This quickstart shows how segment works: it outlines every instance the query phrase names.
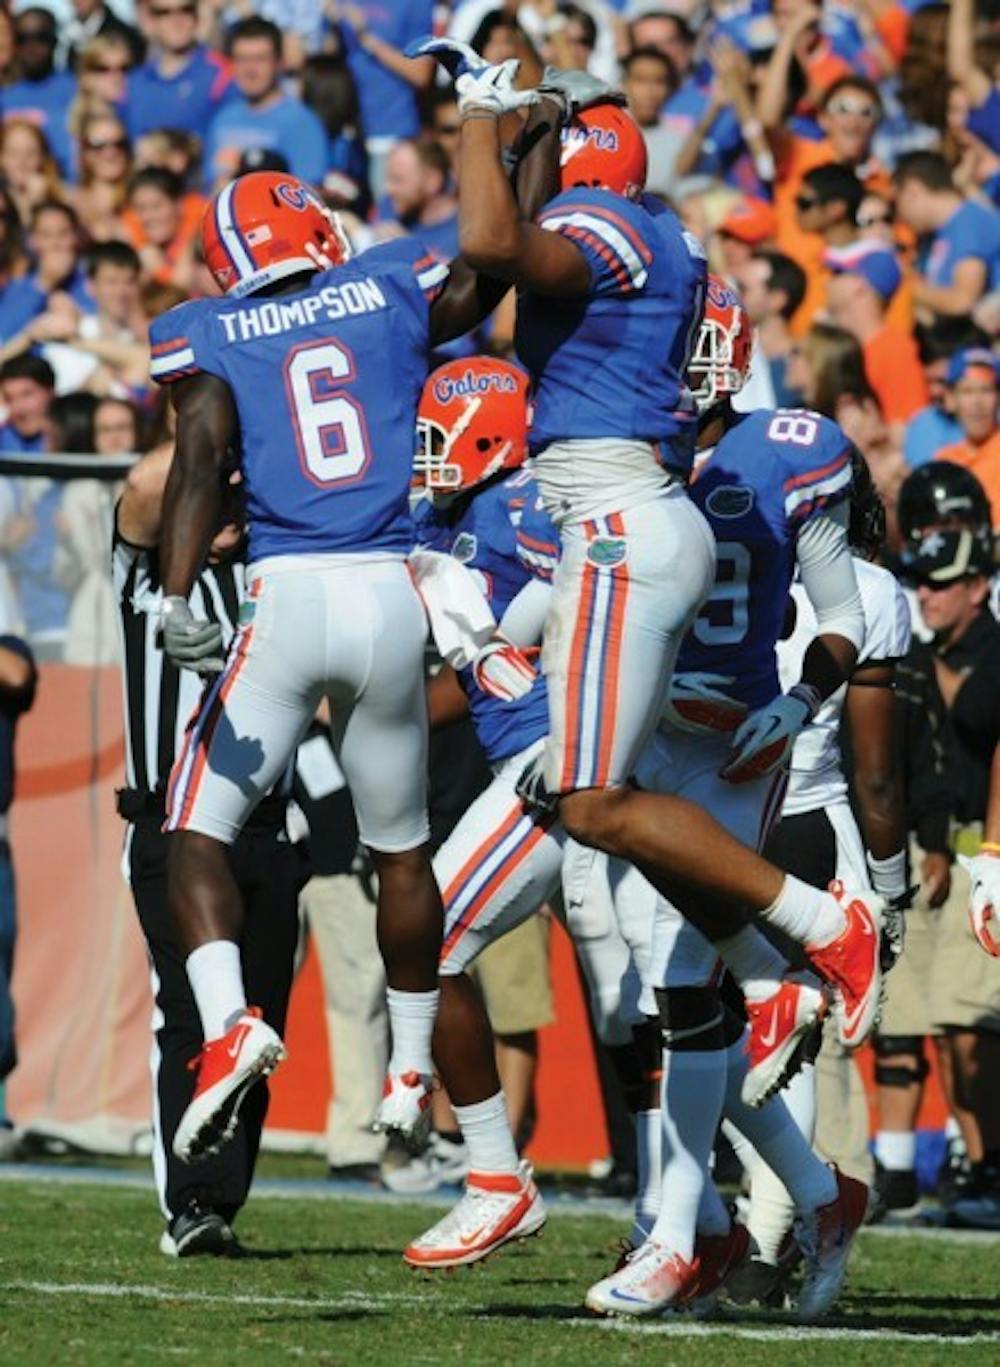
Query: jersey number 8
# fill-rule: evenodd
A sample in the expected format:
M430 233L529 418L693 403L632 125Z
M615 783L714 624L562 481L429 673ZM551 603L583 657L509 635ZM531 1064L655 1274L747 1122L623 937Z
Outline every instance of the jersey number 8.
M367 468L371 455L362 408L344 389L355 377L353 357L348 349L333 340L305 345L292 351L285 362L284 377L303 471L311 482L322 487L356 480Z
M796 445L811 446L815 441L819 429L815 418L804 412L793 410L779 410L768 426L767 438L779 442L789 442Z

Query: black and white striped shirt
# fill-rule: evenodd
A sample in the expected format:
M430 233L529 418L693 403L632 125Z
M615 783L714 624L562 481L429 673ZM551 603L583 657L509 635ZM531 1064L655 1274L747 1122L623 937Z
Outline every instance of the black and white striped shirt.
M156 644L161 586L157 550L134 547L115 533L112 562L114 588L122 625L127 786L145 792L165 791L174 759L180 749L186 726L202 694L205 682L192 670L178 670ZM188 599L194 616L221 623L226 647L237 628L240 604L244 596L245 564L239 560L206 567L200 574Z

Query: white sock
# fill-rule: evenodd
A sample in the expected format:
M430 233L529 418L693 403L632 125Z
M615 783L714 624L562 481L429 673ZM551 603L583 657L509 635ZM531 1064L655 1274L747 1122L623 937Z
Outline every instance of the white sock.
M963 1133L958 1122L952 1114L949 1114L946 1120L944 1132L946 1141L950 1142L956 1140L964 1140Z
M656 1220L660 1207L662 1171L662 1130L661 1113L658 1109L639 1111L635 1117L638 1169L638 1186L635 1205L634 1226L629 1238L633 1247L639 1247L648 1235Z
M747 998L751 1000L759 1000L772 996L788 968L787 962L755 925L747 925L734 935L715 941L715 946Z
M891 1171L911 1171L915 1168L916 1148L916 1135L913 1131L899 1132L879 1130L876 1135L875 1144L875 1156L884 1169Z
M758 1228L750 1227L766 1261L775 1261L778 1248L791 1221L791 1205L801 1211L810 1211L833 1200L838 1192L834 1173L812 1150L781 1096L773 1098L758 1110L745 1106L741 1098L741 1087L748 1067L743 1040L739 1040L726 1051L727 1079L725 1102L725 1117L753 1148L761 1161L756 1165L743 1159L740 1145L735 1145L752 1176L752 1206L758 1204ZM787 1189L787 1196L777 1189Z
M721 1112L726 1082L726 1064L724 1050L675 1051L668 1048L663 1051L662 1136L662 1184L660 1210L650 1236L687 1261L691 1261L699 1210L711 1152Z
M187 956L185 967L201 1020L205 1041L214 1040L224 1035L232 1019L245 1012L247 1004L242 974L239 946L230 940L215 940L202 945Z
M697 1230L699 1234L713 1236L724 1235L729 1232L732 1222L728 1207L722 1199L710 1175L706 1174L697 1216Z
M817 1104L817 1082L814 1064L805 1064L786 1085L780 1093L799 1131L811 1146L815 1137Z
M431 1042L438 1004L439 994L437 989L425 992L406 992L389 987L386 991L387 1004L392 1041L392 1051L388 1066L388 1072L396 1075L414 1072L429 1076L433 1073Z
M484 1101L466 1106L453 1106L454 1112L468 1149L470 1173L516 1174L518 1170L518 1156L509 1123L504 1093L500 1091Z
M773 904L759 914L763 919L784 932L801 945L825 945L839 937L846 927L846 915L833 895L787 874L781 892Z

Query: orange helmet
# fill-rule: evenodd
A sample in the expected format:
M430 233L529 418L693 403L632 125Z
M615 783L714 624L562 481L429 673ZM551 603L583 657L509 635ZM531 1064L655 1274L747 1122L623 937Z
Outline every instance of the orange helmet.
M641 129L627 110L616 104L602 104L581 110L562 131L561 189L566 190L580 186L605 188L631 199L645 187L648 163L646 146Z
M211 201L202 219L201 238L205 262L224 294L241 298L274 281L302 271L315 271L318 263L304 250L309 243L335 265L350 258L351 250L336 215L329 214L317 192L296 177L282 173L263 171L246 174L225 186Z
M528 419L527 374L508 362L484 356L475 356L447 363L431 373L425 384L418 410L415 473L428 491L454 493L470 489L501 471L515 469L526 460Z
M703 412L712 407L720 398L738 393L744 386L749 375L753 343L752 325L738 294L721 276L710 273L708 277L704 313L687 370L688 381L699 410Z

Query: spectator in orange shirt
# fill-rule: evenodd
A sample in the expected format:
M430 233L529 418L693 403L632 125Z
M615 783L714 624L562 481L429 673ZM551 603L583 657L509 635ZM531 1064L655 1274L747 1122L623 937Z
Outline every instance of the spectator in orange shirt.
M206 203L200 196L187 192L181 179L166 169L152 166L139 171L132 177L128 192L128 207L122 217L127 238L139 254L143 269L143 278L162 284L172 284L189 293L192 287L194 272L194 247Z
M803 178L794 203L799 237L808 246L805 252L787 252L805 271L807 279L806 296L793 321L793 334L800 337L806 333L816 316L825 308L830 274L824 260L828 249L846 247L858 237L857 214L864 195L864 188L855 173L847 166L831 162L811 168Z
M971 471L981 483L993 509L1000 510L1000 423L998 419L998 379L997 362L992 352L985 348L968 348L954 355L949 368L948 383L952 409L964 435L962 441L940 448L935 458L955 463Z
M828 310L832 321L852 334L862 346L866 374L895 440L902 441L906 422L928 403L928 391L916 344L912 335L896 328L886 320L887 307L901 284L902 272L893 252L870 239L859 240L851 247L841 252L830 262L833 274L828 287Z
M785 115L782 108L767 101L763 86L758 101L758 116L770 134L776 162L775 205L779 220L779 247L808 268L802 257L804 246L795 216L795 201L807 171L828 162L841 163L853 169L866 189L890 191L891 183L888 173L872 155L872 144L883 115L882 101L877 87L865 77L851 74L836 80L823 95L818 121L825 137L818 141L790 132L784 125Z

